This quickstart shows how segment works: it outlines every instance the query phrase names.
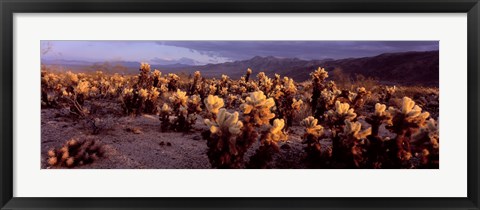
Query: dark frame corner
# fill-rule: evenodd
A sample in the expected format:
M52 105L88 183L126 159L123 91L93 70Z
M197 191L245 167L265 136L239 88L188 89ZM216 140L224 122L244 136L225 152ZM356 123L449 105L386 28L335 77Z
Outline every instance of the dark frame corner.
M220 0L139 0L90 0L86 1L78 0L0 0L1 20L0 46L1 50L0 63L2 68L0 72L0 117L1 121L0 136L0 189L0 209L64 209L68 208L123 209L145 209L149 208L162 209L271 209L276 208L299 209L331 209L369 209L373 208L418 209L480 209L479 202L479 155L480 149L478 141L479 136L478 123L480 116L479 108L480 80L479 68L480 52L479 39L480 9L479 0L412 0L408 1L388 0L381 1L371 0L339 0L335 1L325 0L257 0L253 1L243 0L224 1ZM348 12L399 13L435 13L439 12L468 14L468 152L468 197L464 198L284 198L280 199L276 198L17 198L13 197L13 47L13 13L69 13L92 12L96 13L129 12L228 12L236 13L257 12L327 12L331 13Z

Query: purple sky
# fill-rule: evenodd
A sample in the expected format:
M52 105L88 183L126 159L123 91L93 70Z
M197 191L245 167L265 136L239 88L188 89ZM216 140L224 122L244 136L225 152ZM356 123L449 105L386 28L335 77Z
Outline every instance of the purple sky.
M389 52L422 51L439 50L439 41L41 41L41 48L42 60L69 60L93 62L118 61L148 62L152 64L165 65L178 63L192 65L197 65L249 59L256 56L294 57L306 60L331 58L335 59L355 57L367 57Z

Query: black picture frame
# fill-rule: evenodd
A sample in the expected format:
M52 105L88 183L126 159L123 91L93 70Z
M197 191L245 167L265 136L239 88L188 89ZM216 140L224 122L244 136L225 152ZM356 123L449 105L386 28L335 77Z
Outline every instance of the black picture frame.
M0 111L1 125L0 134L1 138L0 151L1 158L0 173L0 203L1 209L65 209L69 208L84 209L270 209L382 209L388 208L395 209L479 209L479 129L479 66L479 20L480 6L478 0L364 0L234 0L230 1L214 0L107 0L36 0L0 0L1 16L1 52L0 61L2 69L0 75ZM464 198L280 198L39 198L13 197L13 112L15 108L13 101L13 19L14 13L155 13L153 12L170 13L204 12L223 13L237 13L256 12L276 13L280 12L311 13L448 13L468 13L468 19L468 157L468 196Z

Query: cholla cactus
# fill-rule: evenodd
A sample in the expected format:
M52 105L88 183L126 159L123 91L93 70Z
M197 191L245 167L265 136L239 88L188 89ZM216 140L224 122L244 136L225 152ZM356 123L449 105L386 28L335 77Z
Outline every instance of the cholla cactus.
M384 103L388 103L395 93L396 91L396 86L388 87L390 86L383 86L380 92L380 100L384 102Z
M232 108L235 107L238 100L238 96L232 94L228 94L227 99L226 107L228 108Z
M177 88L177 83L180 78L178 75L171 73L169 73L167 77L168 77L168 91L177 91L178 87Z
M354 108L357 109L361 108L364 106L365 102L366 101L369 96L370 98L371 93L372 92L368 91L363 87L359 87L358 89L357 87L356 93L352 94L354 95L350 100L351 104L353 104Z
M272 81L264 72L260 72L257 76L258 80L258 83L259 89L268 95L268 94L271 90L273 85Z
M400 127L395 127L396 134L397 133L402 130L406 127L413 128L417 128L425 126L426 119L431 115L427 112L422 112L422 108L415 104L413 100L405 96L402 101L402 105L400 109L398 109L391 107L387 110L393 117L393 124L402 126Z
M329 150L322 150L322 146L320 142L324 134L324 128L316 123L319 121L312 116L310 116L302 120L301 124L305 129L303 137L303 144L306 144L305 151L307 156L306 157L307 163L312 167L316 168L323 167L326 162L325 160L331 156Z
M335 149L342 151L342 156L347 159L347 164L351 161L351 167L365 167L367 163L366 164L367 159L363 156L366 150L366 144L364 140L371 134L371 128L366 129L361 131L362 125L358 122L352 122L348 120L345 120L344 130L341 136L342 137L341 146ZM352 158L349 162L348 159L350 157Z
M276 105L272 97L267 99L262 91L256 91L258 92L253 92L246 98L246 102L239 107L242 109L246 119L246 121L254 123L256 125L261 125L268 124L270 120L275 117L275 114L271 113L271 109Z
M295 99L297 91L296 85L292 78L284 77L283 81L278 85L277 85L272 93L274 97L276 106L275 112L277 116L285 120L286 124L286 129L292 126L293 119L297 111L299 111L303 103L303 101Z
M287 140L287 136L288 137L283 131L283 129L285 125L285 123L283 119L275 119L273 122L273 124L269 130L268 131L265 138L265 144L273 144L278 142Z
M151 67L148 63L144 63L142 62L140 66L138 78L137 87L140 88L148 88L152 85L153 81L151 77L150 76Z
M214 121L210 121L209 119L205 119L205 123L209 128L211 133L213 134L222 135L222 134L227 135L239 135L243 126L242 122L238 120L238 112L230 113L225 110L227 109L221 108L217 115L217 119Z
M65 81L66 85L74 86L79 82L79 78L78 78L77 74L70 72L72 71L68 71L67 70L66 75Z
M69 72L67 72L68 83L71 85L66 88L62 90L62 98L69 102L70 109L70 113L80 118L85 118L89 114L89 110L84 107L84 101L89 97L90 87L91 87L90 82L84 80L80 80L76 74Z
M343 136L348 138L353 139L359 140L364 139L372 133L371 130L371 128L361 131L361 124L358 122L352 122L348 120L345 120L345 125L344 129Z
M336 88L335 84L331 81L327 83L326 80L328 77L328 72L324 69L319 67L316 71L310 74L312 80L312 84L313 90L311 98L311 104L312 112L315 118L319 119L323 119L324 113L332 107L330 107L336 100L338 95L338 91Z
M383 124L391 125L392 123L392 115L388 112L386 110L386 105L378 103L375 104L375 109L374 113L366 118L367 122L372 125L372 136L374 136L378 138L379 139L378 135L379 131L379 127Z
M209 112L209 113L211 117L209 118L213 119L214 117L224 105L224 100L218 96L208 95L208 97L204 100L205 106Z
M438 124L433 118L427 121L425 126L421 128L418 132L412 135L412 145L416 145L415 150L416 156L420 156L422 167L427 168L438 168L439 162L439 135Z
M303 120L302 119L301 125L305 127L305 133L306 135L310 135L313 137L317 137L317 138L323 135L323 131L324 131L323 127L321 125L317 125L318 121L318 120L311 116L308 116L308 117ZM307 142L310 142L310 140L307 140Z
M274 154L279 152L278 142L287 140L288 136L283 132L283 130L285 123L283 119L275 119L272 126L267 130L263 131L260 140L260 147L258 148L253 156L251 156L250 160L247 166L249 168L265 168L270 161L272 161Z
M201 73L199 71L195 71L194 74L193 82L192 83L189 89L189 94L191 95L195 94L200 93L200 89L201 89L199 84L198 84L201 79Z
M167 103L164 103L160 111L159 118L159 119L161 122L161 129L163 132L168 130L169 129L171 125L170 118L170 114L172 113L172 109L169 107Z
M169 99L171 106L164 104L160 112L160 118L159 118L162 123L162 131L170 130L186 132L190 131L193 127L197 119L197 115L202 111L201 104L201 100L198 95L194 95L190 96L190 98L186 96L186 92L182 92L179 88ZM173 118L171 120L169 114L172 114Z
M430 114L427 112L422 112L422 109L411 99L405 96L402 101L402 105L400 109L391 107L386 111L392 115L392 125L386 127L397 135L395 140L396 144L396 148L391 149L395 149L396 153L397 163L406 167L406 165L412 156L410 144L412 135L414 133L420 128L425 127L426 121Z
M302 99L298 100L294 98L293 100L292 98L292 103L291 108L295 111L299 111L302 105L303 105L303 101L301 100Z
M188 97L186 96L186 92L182 91L179 89L170 97L169 98L170 101L175 107L186 106Z
M162 72L158 71L160 70L155 69L152 73L152 75L151 75L153 79L153 87L159 87L160 81L163 79L161 78Z
M356 118L357 116L357 114L355 113L353 108L350 108L350 105L347 103L342 103L338 101L336 101L335 104L335 110L329 110L327 113L328 118L330 119L333 125L337 125L342 124L338 122L342 122L345 120L352 120Z
M328 76L329 76L327 71L323 68L319 67L316 71L312 72L310 75L313 80L317 82L324 82Z
M245 77L245 82L249 82L249 78L252 73L252 70L249 68L248 67Z
M227 110L223 108L218 111L215 121L207 119L206 118L205 123L210 129L203 133L203 135L207 140L208 151L207 154L213 167L218 168L239 168L243 167L243 157L246 150L240 137L242 133L243 123L238 120L238 112L230 113L226 111Z
M50 149L47 154L48 157L47 162L50 167L66 167L70 168L83 165L88 164L104 156L105 152L104 146L94 140L85 140L79 141L75 139L71 139L66 141L64 145L60 148L54 149Z

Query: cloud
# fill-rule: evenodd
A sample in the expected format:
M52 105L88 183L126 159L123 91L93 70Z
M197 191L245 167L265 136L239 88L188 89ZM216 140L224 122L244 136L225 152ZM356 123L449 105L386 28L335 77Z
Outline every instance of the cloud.
M295 57L304 59L339 58L372 56L388 52L421 51L438 50L438 41L164 41L156 43L163 45L181 47L196 51L203 55L207 55L211 57L225 57L234 60L239 60L248 59L255 56Z

